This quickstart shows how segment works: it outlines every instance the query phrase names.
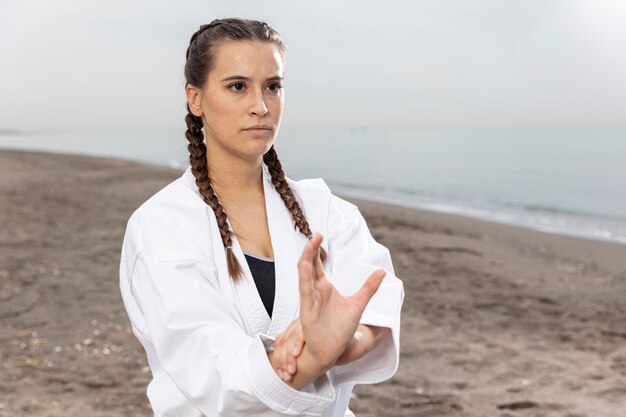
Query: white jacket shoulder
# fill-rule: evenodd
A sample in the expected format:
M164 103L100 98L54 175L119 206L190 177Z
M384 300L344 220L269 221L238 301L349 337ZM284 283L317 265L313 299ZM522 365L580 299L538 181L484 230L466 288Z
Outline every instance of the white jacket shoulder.
M332 193L328 185L322 178L302 179L297 181L287 178L288 183L294 192L309 210L313 208L324 212L326 220L332 229L339 222L347 222L354 223L358 221L360 214L358 207L354 204Z
M322 178L315 178L295 180L287 177L286 179L291 189L299 196L304 199L308 197L322 197L329 198L331 193L330 189L326 183Z
M197 191L190 187L185 178L181 177L167 185L156 193L135 210L128 221L125 240L139 251L161 259L190 256L197 253L194 242L202 231L208 232L208 227L203 227L206 222L206 211L208 207Z

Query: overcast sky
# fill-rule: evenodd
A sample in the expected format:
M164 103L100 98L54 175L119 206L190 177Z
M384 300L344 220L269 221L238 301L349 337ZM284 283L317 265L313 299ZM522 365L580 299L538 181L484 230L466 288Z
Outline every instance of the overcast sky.
M190 36L200 25L218 17L240 16L265 20L281 33L287 46L286 102L282 128L390 128L523 126L626 126L626 0L537 0L319 1L285 1L39 0L0 0L0 128L49 131L78 130L180 130L184 123L184 57Z

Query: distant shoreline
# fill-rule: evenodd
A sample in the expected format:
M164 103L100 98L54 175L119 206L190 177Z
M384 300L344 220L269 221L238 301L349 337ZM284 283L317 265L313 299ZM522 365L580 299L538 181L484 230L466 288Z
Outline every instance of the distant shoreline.
M334 193L343 197L384 204L422 211L463 218L483 222L514 227L554 235L582 239L597 242L604 242L617 244L622 246L626 245L626 241L615 238L607 238L600 236L592 236L565 229L559 230L554 230L521 223L507 219L502 219L492 216L472 213L468 210L464 210L462 206L457 207L432 204L417 204L399 199L393 199L369 194L358 189L353 189L328 182ZM56 155L62 155L91 158L99 158L124 161L159 168L172 169L178 171L183 171L185 167L129 158L114 156L89 155L78 151L73 152L50 150L37 150L6 148L0 147L0 152L26 152ZM567 213L558 213L562 216L567 216ZM610 222L610 219L603 219Z
M25 132L19 130L11 129L0 129L0 135L17 135L25 133Z

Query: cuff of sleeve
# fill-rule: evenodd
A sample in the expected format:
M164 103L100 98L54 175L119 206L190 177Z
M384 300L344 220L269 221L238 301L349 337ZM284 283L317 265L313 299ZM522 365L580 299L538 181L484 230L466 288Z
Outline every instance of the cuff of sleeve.
M259 336L264 346L266 353L269 352L273 352L274 348L275 339L265 334L259 334Z
M320 416L335 400L335 392L327 374L321 376L308 387L313 387L312 392L299 391L292 388L281 380L272 368L267 356L266 345L268 338L260 336L250 346L248 366L245 366L253 393L270 408L284 414Z
M373 326L393 328L394 327L393 318L391 318L387 315L379 313L375 311L371 311L366 310L362 315L361 320L360 318L359 324L369 325Z

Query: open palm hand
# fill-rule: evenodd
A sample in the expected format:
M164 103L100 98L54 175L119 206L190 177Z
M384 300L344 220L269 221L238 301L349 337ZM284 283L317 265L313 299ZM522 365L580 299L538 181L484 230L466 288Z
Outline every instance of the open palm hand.
M330 368L344 351L352 338L359 324L360 319L367 304L378 289L385 275L385 270L379 269L371 274L360 289L353 296L346 296L340 293L328 279L325 273L319 254L319 248L323 238L318 232L307 244L298 263L301 304L300 318L304 340L304 346L320 365L324 368Z

